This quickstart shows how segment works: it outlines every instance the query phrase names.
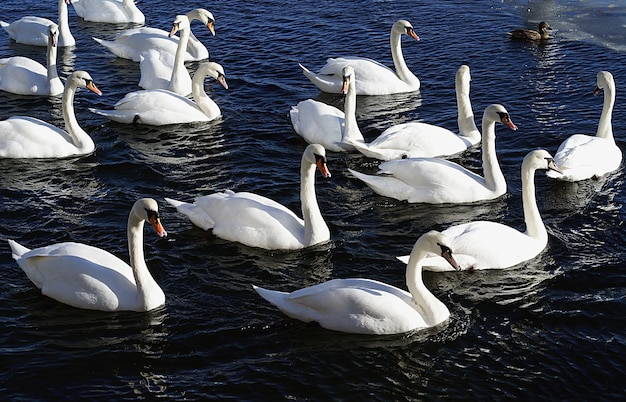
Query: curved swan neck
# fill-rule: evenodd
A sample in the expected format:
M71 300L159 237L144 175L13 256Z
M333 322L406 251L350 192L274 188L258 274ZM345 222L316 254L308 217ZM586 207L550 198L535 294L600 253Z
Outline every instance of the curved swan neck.
M411 293L415 309L419 311L428 326L432 326L440 323L446 320L449 316L449 311L445 304L435 297L423 282L422 273L422 261L428 253L421 249L419 240L415 245L410 255L406 270L406 284L409 291Z
M143 234L144 220L137 218L135 214L131 212L128 221L127 233L130 262L138 293L137 295L138 299L137 301L144 311L151 308L149 297L150 293L149 290L155 286L158 286L149 271L145 262L143 246Z
M218 106L207 94L204 89L204 81L207 75L205 74L200 74L197 70L192 79L192 96L194 101L196 105L207 117L212 118L218 116L221 112Z
M328 229L320 211L315 192L315 177L316 165L311 163L306 160L305 155L303 155L301 165L301 176L300 174L301 186L300 196L301 204L301 210L304 222L305 238L305 246L313 245L325 240Z
M482 161L483 173L487 187L492 190L500 189L501 190L506 191L506 181L499 165L496 152L496 146L495 142L496 138L495 127L495 121L489 119L483 116L482 127L483 132L482 139Z
M72 137L74 145L81 151L91 150L95 148L95 144L91 138L80 126L76 118L73 105L75 93L77 89L76 85L68 81L62 97L62 109L66 132Z
M59 43L65 43L73 37L70 30L68 12L67 5L64 0L58 0L58 16L59 38Z
M349 88L345 96L344 103L344 130L343 137L344 143L346 138L350 138L350 139L363 142L364 138L358 126L356 118L356 108L357 100L355 79L352 76L350 79Z
M405 82L411 82L418 79L410 70L407 66L405 61L403 55L401 44L401 35L403 34L394 31L392 27L390 38L390 46L392 54L392 57L396 73L400 79Z
M604 92L604 96L603 107L597 130L596 136L605 139L614 141L613 133L612 128L612 113L615 100L615 87L613 82L607 82L603 90Z
M456 81L456 94L458 113L457 121L459 129L460 136L466 137L477 142L480 140L481 135L475 123L475 117L472 108L470 97L470 80L464 77L459 77Z
M537 205L535 189L535 170L532 166L528 166L524 162L522 165L522 201L527 235L533 238L547 241L547 232L540 215L540 213Z

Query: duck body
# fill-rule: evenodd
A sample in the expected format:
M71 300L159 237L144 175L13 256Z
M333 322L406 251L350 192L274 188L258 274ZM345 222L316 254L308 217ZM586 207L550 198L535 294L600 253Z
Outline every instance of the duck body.
M407 267L406 280L409 292L375 280L357 278L343 279L335 279L313 286L287 293L253 286L257 293L289 317L305 322L315 322L324 328L341 332L378 335L403 333L428 328L439 325L448 320L450 314L448 308L425 287L422 280L422 260L428 252L440 254L454 267L458 266L443 234L432 231L419 238L414 247Z
M86 21L106 23L130 23L145 24L145 16L137 6L133 0L73 0L72 5L77 15Z
M462 152L481 141L481 134L476 126L469 96L471 75L468 65L463 65L457 70L455 82L458 115L459 134L445 128L438 126L421 122L408 122L392 126L383 131L380 136L369 143L358 141L349 142L360 152L368 157L386 161L394 159L449 156Z
M612 74L607 71L602 71L597 74L595 94L602 90L604 91L603 107L595 136L582 134L576 134L571 136L560 145L554 157L555 162L560 169L562 173L550 171L547 173L548 177L563 181L572 182L601 177L618 169L622 161L622 152L615 142L612 127L612 113L615 100L615 84Z
M10 36L14 40L18 43L36 46L48 46L48 27L55 22L48 19L34 16L25 16L11 23L0 21L0 25ZM58 24L59 29L58 46L63 47L75 46L76 42L70 31L67 6L70 0L58 0Z
M357 88L357 95L383 95L410 92L419 90L420 81L408 68L402 54L401 43L401 36L405 34L416 40L420 40L411 24L405 20L397 20L391 28L390 42L392 56L396 71L372 59L352 56L327 59L326 63L316 74L300 64L304 75L323 92L334 93L341 93L343 68L349 65L353 67L360 83Z
M136 202L129 218L129 247L131 254L131 266L114 255L100 248L73 242L60 243L31 250L10 239L9 241L13 257L31 281L43 294L60 302L77 308L106 311L148 311L165 304L165 295L150 274L143 260L143 236L141 232L144 220L149 221L161 237L166 235L155 210L156 202L150 199L143 199ZM152 209L145 209L146 205Z
M547 22L542 21L538 25L538 31L529 29L517 29L510 32L508 34L512 40L525 41L538 41L545 40L549 39L549 35L548 30L552 29Z

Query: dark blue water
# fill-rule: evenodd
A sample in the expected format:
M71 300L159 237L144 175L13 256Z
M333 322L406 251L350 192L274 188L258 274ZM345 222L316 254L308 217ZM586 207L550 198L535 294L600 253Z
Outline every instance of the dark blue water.
M80 68L89 71L104 94L100 97L83 90L76 95L77 118L99 147L93 155L78 159L38 161L0 160L0 395L9 400L286 400L600 400L623 399L626 364L626 229L624 225L624 173L622 169L604 180L570 184L551 183L540 173L537 178L538 201L551 238L545 253L521 267L495 272L425 273L425 282L452 312L449 324L437 330L394 336L356 336L332 332L287 318L253 292L252 284L288 291L332 278L362 276L404 287L404 267L394 256L407 253L417 237L428 230L475 219L492 219L523 229L519 170L522 157L537 146L554 152L562 140L576 132L595 133L603 98L591 96L598 70L612 71L618 92L612 121L616 138L623 150L626 119L622 90L626 75L626 6L606 1L352 1L225 1L219 2L140 0L148 25L168 29L175 14L204 6L215 14L217 37L194 24L194 34L210 48L211 59L225 66L229 90L211 83L206 86L225 116L213 123L153 128L112 124L88 111L88 107L109 108L126 93L138 89L138 64L116 58L92 41L91 36L110 38L125 27L83 22L70 7L70 25L77 42L76 49L60 52L62 77ZM287 116L290 106L311 96L341 107L341 97L321 94L299 71L298 62L317 70L329 55L365 55L391 65L387 34L393 22L401 18L411 21L422 41L403 40L405 59L423 83L420 93L358 99L357 120L368 141L392 124L419 119L456 129L454 74L461 62L469 63L472 74L471 98L477 117L489 103L504 103L519 131L498 130L497 152L510 189L508 195L493 202L468 206L414 206L375 195L345 170L375 171L378 162L355 154L328 154L333 179L317 183L318 200L332 233L331 245L290 253L267 252L220 241L196 228L163 201L164 196L185 200L223 189L255 191L298 210L299 161L306 144L293 133ZM72 309L40 295L12 259L5 239L12 238L31 248L69 239L99 246L127 259L125 228L128 210L137 197L157 198L169 237L161 240L146 232L147 264L167 295L166 307L147 313L102 313ZM25 98L0 92L0 119L23 113L62 124L59 100ZM12 22L26 13L56 19L56 1L25 1L4 0L0 19ZM554 26L553 39L543 45L511 43L504 33L516 27L534 27L542 19ZM43 61L45 49L14 44L0 31L0 56L24 55ZM474 149L459 159L466 167L480 167L480 152Z

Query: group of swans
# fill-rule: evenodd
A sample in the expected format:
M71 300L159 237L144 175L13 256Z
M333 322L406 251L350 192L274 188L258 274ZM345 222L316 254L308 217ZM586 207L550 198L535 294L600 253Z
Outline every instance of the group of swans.
M84 309L107 311L133 311L144 312L160 307L166 302L164 293L152 276L146 265L143 248L143 232L144 222L149 222L161 238L168 235L160 221L157 202L149 198L143 198L135 202L129 214L127 232L130 265L103 249L79 243L71 242L58 243L30 250L13 240L8 241L11 248L13 257L31 281L44 295L71 306Z
M92 139L78 124L74 111L73 102L75 93L78 88L86 88L101 96L101 92L95 85L89 73L82 71L76 71L68 77L62 97L62 109L65 131L47 122L27 116L13 116L0 122L0 157L5 158L61 158L91 154L95 149L95 145Z
M60 95L64 91L64 86L58 75L57 66L57 41L59 34L58 26L52 22L48 28L47 43L48 41L46 57L47 64L46 68L38 62L29 58L21 56L16 56L0 59L0 90L22 95L55 96Z

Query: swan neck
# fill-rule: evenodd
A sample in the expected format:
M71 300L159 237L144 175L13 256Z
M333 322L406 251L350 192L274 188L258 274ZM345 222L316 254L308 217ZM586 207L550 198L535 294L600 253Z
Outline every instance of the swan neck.
M58 19L59 35L58 42L61 43L66 40L72 37L70 30L68 12L67 5L64 0L58 0Z
M547 241L547 232L542 220L537 204L535 186L535 169L524 164L522 166L522 200L526 230L526 234L531 237L539 240L543 240Z
M457 121L459 129L460 136L466 137L475 140L471 142L478 142L481 136L480 132L477 128L469 94L470 92L470 87L469 82L463 82L463 80L459 80L456 85L456 94L458 113Z
M612 113L615 100L615 93L614 84L607 84L603 91L604 91L604 96L603 107L597 130L596 136L602 138L609 140L614 141L612 126Z
M407 83L416 80L417 78L410 70L407 66L403 54L401 44L401 33L396 32L392 29L390 37L390 46L392 54L392 57L396 73L400 80Z
M76 118L73 105L76 90L76 86L67 82L62 98L62 109L66 132L71 136L73 143L81 152L85 152L88 150L92 150L95 148L95 144L91 138L80 126Z
M53 46L49 43L47 50L46 56L47 60L47 78L49 83L54 79L58 79L57 62L57 46Z
M204 89L204 81L207 75L200 74L196 71L192 79L192 96L195 103L198 108L209 118L214 118L222 114L218 106L207 94Z
M358 126L356 118L356 108L357 100L355 79L350 80L349 88L345 96L344 103L344 130L343 137L344 143L346 138L349 138L353 140L364 142L364 138Z
M130 263L137 288L137 301L141 310L146 310L150 309L149 294L149 289L156 285L157 286L146 265L143 247L143 231L144 221L137 219L135 215L131 212L128 222L127 232Z
M189 41L190 33L190 27L185 28L180 30L180 36L178 45L176 49L175 57L169 86L170 90L174 89L179 88L178 78L181 74L181 70L186 69L184 63L187 50L187 45Z
M482 128L483 132L482 139L482 157L483 173L487 187L493 191L501 192L506 191L506 181L499 165L496 152L496 146L495 142L496 138L495 127L495 122L487 119L483 117Z
M449 316L449 311L443 302L437 299L425 285L422 276L422 269L423 265L422 260L426 257L427 253L419 248L419 241L414 247L409 259L406 270L406 281L407 287L412 296L414 306L420 313L428 326L434 326L446 320Z
M323 218L317 201L315 189L315 179L316 165L307 161L303 155L301 166L301 189L300 193L301 205L301 210L304 222L305 240L305 247L319 243L327 239L329 230Z

